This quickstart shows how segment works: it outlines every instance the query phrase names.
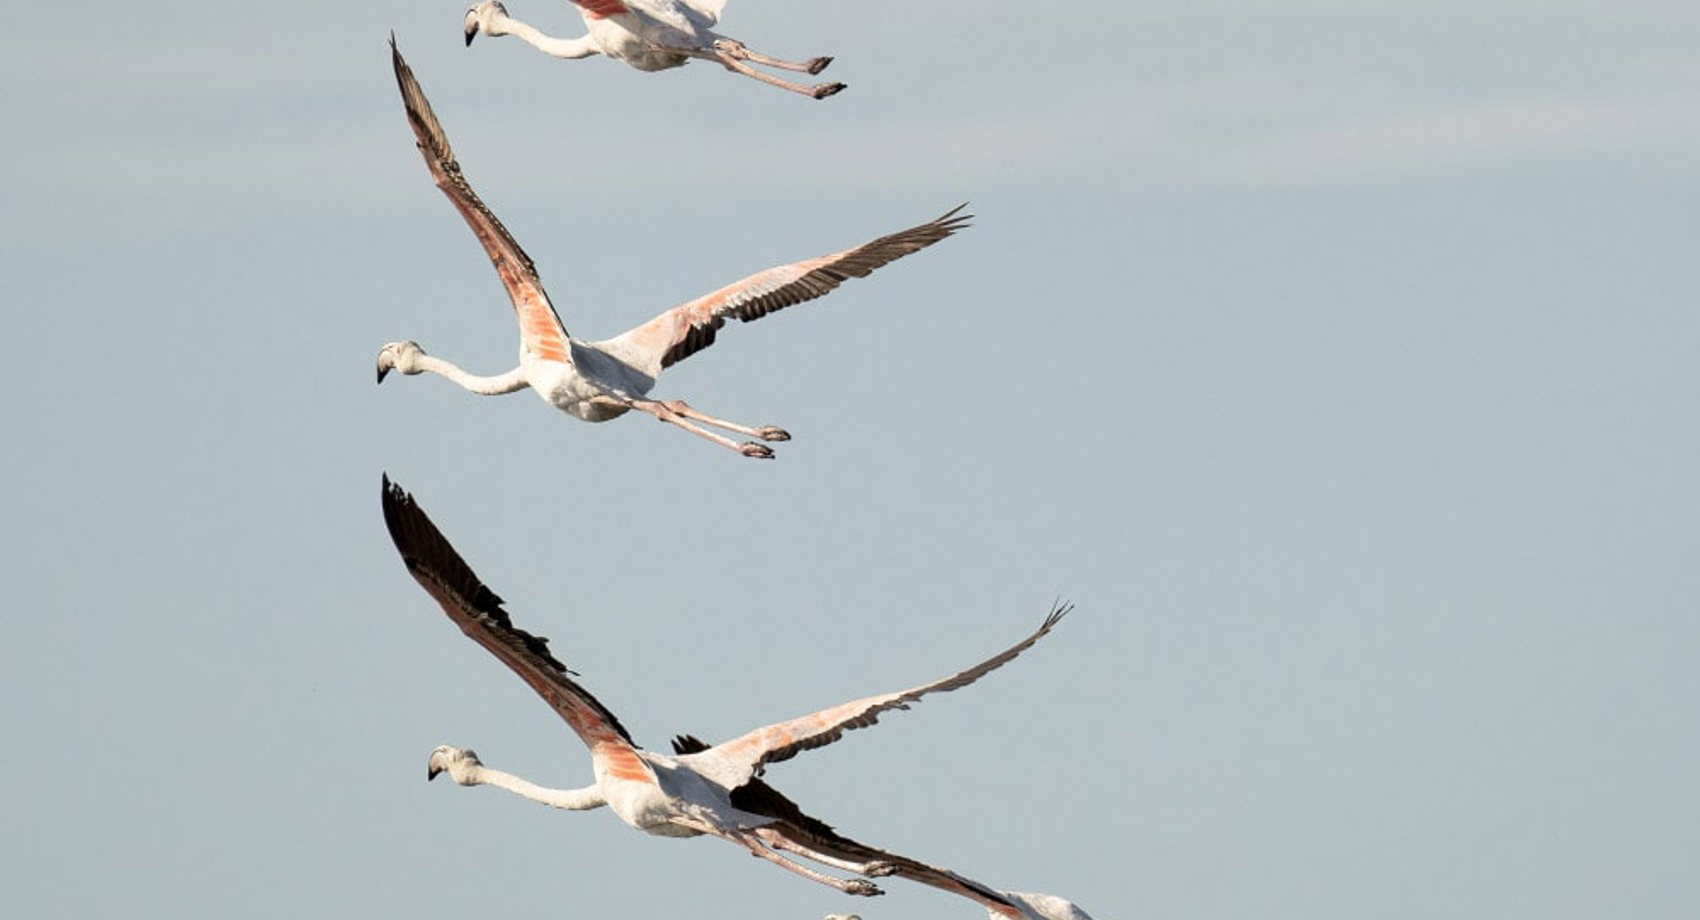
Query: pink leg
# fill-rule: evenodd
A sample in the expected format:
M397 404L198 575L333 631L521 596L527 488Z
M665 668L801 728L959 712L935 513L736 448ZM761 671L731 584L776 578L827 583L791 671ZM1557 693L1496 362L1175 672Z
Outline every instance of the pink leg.
M694 57L718 62L729 69L768 84L818 99L833 95L845 88L843 83L824 83L808 86L788 81L754 69L732 54L718 49L669 49Z
M756 829L756 835L775 849L791 852L832 867L870 877L881 877L895 874L899 867L893 863L880 860L859 861L834 855L814 849L788 838L768 827Z
M751 442L740 443L709 431L689 420L694 418L731 430L770 440L789 440L789 435L780 428L755 429L723 421L696 411L681 401L663 402L633 397L605 387L597 400L616 406L637 410L651 415L663 422L674 425L714 443L753 458L770 459L774 456L773 451L764 445Z
M652 415L659 420L676 426L729 449L736 451L746 456L761 459L771 459L774 455L773 451L764 445L753 442L740 443L718 434L711 432L689 420L689 418L673 409L668 404L649 400L631 400L628 404L634 408Z
M849 894L863 896L875 896L885 893L867 879L840 879L811 869L785 857L763 845L762 841L750 833L730 830L705 823L691 822L688 826L744 847L753 855L767 860L794 873Z
M758 428L739 424L705 414L680 400L674 400L661 403L668 409L681 416L716 427L770 441L788 441L792 437L783 429L772 426L767 426Z
M734 39L724 38L716 40L713 47L739 59L788 71L818 74L834 60L829 56L816 57L804 62L794 62L765 55L748 48L741 42Z

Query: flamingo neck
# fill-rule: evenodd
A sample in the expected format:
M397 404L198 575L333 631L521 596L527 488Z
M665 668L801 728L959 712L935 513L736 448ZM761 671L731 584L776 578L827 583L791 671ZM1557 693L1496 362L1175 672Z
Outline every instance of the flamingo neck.
M522 389L528 385L524 377L522 368L516 368L504 374L490 377L471 374L451 362L429 355L420 355L417 360L418 369L443 376L465 389L480 395L502 395Z
M506 772L485 767L480 765L471 772L469 785L488 785L503 789L538 803L565 810L588 810L604 806L608 803L596 785L577 789L561 790L541 787Z
M590 35L577 39L566 39L549 36L529 24L510 17L503 17L498 20L502 34L510 34L520 38L537 49L553 56L570 59L580 59L600 53L600 49Z

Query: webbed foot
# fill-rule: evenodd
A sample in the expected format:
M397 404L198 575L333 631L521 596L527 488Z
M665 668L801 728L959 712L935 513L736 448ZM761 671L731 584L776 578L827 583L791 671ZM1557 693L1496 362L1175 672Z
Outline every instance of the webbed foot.
M871 897L885 894L879 887L864 879L851 879L846 881L845 892L854 895Z

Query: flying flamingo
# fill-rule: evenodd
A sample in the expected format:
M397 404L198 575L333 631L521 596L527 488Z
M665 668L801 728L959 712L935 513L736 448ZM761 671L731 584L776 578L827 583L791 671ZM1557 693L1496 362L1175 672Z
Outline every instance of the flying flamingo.
M574 0L589 32L579 39L552 38L532 26L509 16L502 2L484 0L469 9L463 25L467 46L480 31L492 37L513 34L540 50L559 58L580 59L600 53L647 72L682 66L691 58L709 60L754 79L817 99L832 95L846 88L842 82L801 85L755 69L751 63L794 72L819 74L833 59L820 56L804 62L787 61L754 52L740 42L713 32L727 0Z
M662 370L712 344L726 320L752 321L789 306L824 296L850 277L864 277L885 264L938 242L968 224L961 205L934 220L840 252L762 271L670 310L612 339L590 343L570 337L544 290L533 262L470 187L422 90L391 37L393 64L411 127L436 185L443 190L483 245L515 309L520 328L520 366L498 376L476 376L443 359L427 355L415 341L384 344L377 357L377 380L381 383L392 368L408 376L428 371L446 377L469 391L484 395L508 394L529 387L558 408L584 421L603 422L635 409L750 457L772 458L772 449L754 441L738 442L702 427L706 425L768 441L790 440L783 428L746 426L704 414L680 400L659 401L646 398Z
M1007 891L999 891L1000 895L1012 902L1021 912L1018 916L1025 920L1092 920L1089 914L1070 901L1053 895ZM822 920L863 920L859 914L827 914ZM996 920L1008 916L993 908L988 908L989 920Z
M903 691L859 699L784 722L774 723L712 747L686 734L673 739L673 756L639 749L615 715L577 683L572 672L549 652L547 640L514 626L497 595L484 585L410 496L384 476L382 504L387 526L407 569L462 631L516 673L561 716L589 748L595 781L579 789L548 789L483 764L472 750L441 745L428 756L428 779L445 772L460 786L491 785L559 809L584 810L607 806L625 823L650 834L673 837L708 835L731 842L792 872L850 894L869 896L883 893L867 878L840 878L803 865L783 854L796 854L826 866L869 877L897 875L974 899L1005 920L1022 920L1021 906L992 889L949 871L851 841L808 814L759 778L766 766L838 740L844 732L876 724L881 713L908 708L927 694L962 688L1012 660L1047 634L1071 608L1059 602L1034 633L1006 650L955 675Z

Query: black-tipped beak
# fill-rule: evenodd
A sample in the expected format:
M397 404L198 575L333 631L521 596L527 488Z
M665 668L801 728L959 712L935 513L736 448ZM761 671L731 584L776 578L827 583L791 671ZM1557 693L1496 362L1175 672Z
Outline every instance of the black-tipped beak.
M428 781L434 780L435 777L444 771L444 769L433 764L428 767L428 772L427 777Z
M382 383L390 369L381 365L377 368L376 375L376 381L379 385Z
M479 24L474 22L467 25L464 32L465 41L465 45L469 47L479 30Z

